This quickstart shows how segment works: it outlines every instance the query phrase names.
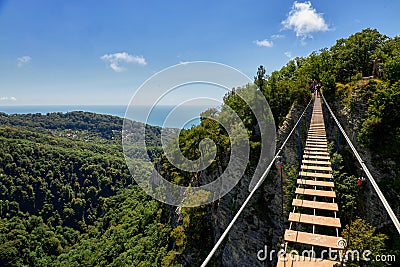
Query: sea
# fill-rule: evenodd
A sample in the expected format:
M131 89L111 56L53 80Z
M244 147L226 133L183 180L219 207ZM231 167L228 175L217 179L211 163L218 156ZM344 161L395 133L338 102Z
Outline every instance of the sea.
M209 106L180 106L177 112L173 112L172 119L167 119L176 106L164 106L155 106L152 110L149 116L145 116L150 107L148 106L139 106L135 107L135 113L129 115L129 119L149 124L149 125L172 128L182 128L187 129L193 126L200 124L200 113L211 107ZM116 116L123 118L125 117L127 106L121 105L28 105L24 106L20 105L15 105L13 106L0 106L0 112L3 112L7 114L35 114L37 113L44 114L56 112L61 112L63 113L75 111L83 111Z

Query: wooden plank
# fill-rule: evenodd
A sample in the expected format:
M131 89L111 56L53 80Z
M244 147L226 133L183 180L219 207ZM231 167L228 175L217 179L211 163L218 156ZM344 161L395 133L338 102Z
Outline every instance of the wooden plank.
M306 214L296 213L291 212L290 214L289 212L289 217L288 221L290 222L294 222L308 224L324 226L330 227L341 228L341 223L339 218L330 217L324 216L319 216Z
M316 138L318 139L312 138L307 139L306 144L320 144L327 145L327 139L324 137L320 138Z
M325 156L329 156L329 153L324 151L318 151L304 150L304 155L316 155Z
M344 249L344 246L339 246L345 242L339 242L343 239L340 237L330 236L326 235L314 234L305 232L290 230L285 230L284 240L288 242L292 242L311 245L315 246L331 248L338 249Z
M320 143L313 141L315 142L308 142L307 140L306 145L306 146L315 147L327 148L328 146L326 142L318 142Z
M308 137L307 140L308 141L323 141L327 142L326 136L314 137L310 136L312 137Z
M319 173L311 172L301 171L300 170L299 175L305 177L322 178L328 179L332 178L332 174L330 173Z
M318 136L316 140L315 137L309 138L307 139L306 144L306 145L310 145L315 147L319 147L322 146L327 147L326 138L323 136L319 137ZM321 143L316 143L319 142Z
M301 169L304 170L310 170L323 171L327 171L332 172L332 168L329 166L330 167L324 166L319 166L305 165L301 165Z
M307 208L324 210L337 211L338 211L338 204L336 203L322 202L318 201L314 201L298 199L293 199L292 204L293 206Z
M334 183L333 182L319 181L312 180L306 179L297 179L297 184L313 186L320 186L329 187L333 188L334 187Z
M326 135L324 134L311 134L307 136L307 140L317 139L322 140L326 140Z
M326 140L306 140L306 144L307 144L315 146L326 146L328 145Z
M323 148L328 148L328 145L327 144L322 142L318 143L319 142L311 141L312 142L307 141L306 144L307 147Z
M325 149L325 151L328 147L327 144L320 144L310 143L306 143L306 147L313 148L318 148Z
M334 191L318 190L312 189L296 188L296 189L295 193L297 194L306 195L323 197L336 198L336 195Z
M280 256L279 256L277 264L277 267L332 267L336 264L340 264L340 262L339 262L328 260L317 258L313 258L292 254L294 255Z
M314 141L307 141L306 144L306 146L314 147L318 147L327 148L328 146L326 142L327 141L320 141L322 142Z
M311 134L326 134L325 130L309 130L308 132L309 136Z
M326 160L330 160L330 157L328 156L322 156L314 155L304 154L303 157L305 159L313 159Z
M310 151L321 151L326 152L328 151L327 147L312 147L308 145L306 145L305 150Z
M303 162L301 163L306 164L323 165L329 165L330 167L331 163L330 161L316 160L307 160L305 159L301 161Z

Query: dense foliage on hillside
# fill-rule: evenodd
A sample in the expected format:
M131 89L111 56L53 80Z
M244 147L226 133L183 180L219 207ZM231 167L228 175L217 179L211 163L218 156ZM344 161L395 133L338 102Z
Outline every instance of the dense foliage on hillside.
M85 266L114 264L115 266L160 263L167 253L169 235L168 216L164 216L162 205L150 198L134 184L134 178L128 170L122 152L121 143L111 139L108 133L118 136L114 129L121 129L121 119L109 116L78 112L73 114L23 115L1 115L2 123L20 127L0 126L0 266ZM135 175L146 175L149 171L144 168L142 162L143 155L138 154L135 160L136 170ZM158 144L159 140L150 140L150 136L159 136L159 127L148 127L148 135L149 143L153 146ZM59 135L66 129L73 130L77 137ZM95 137L92 141L78 137L88 132ZM125 247L121 241L126 238L126 244L140 244L140 246ZM80 119L91 117L96 121L85 120L81 124ZM148 255L152 249L154 257ZM125 253L126 259L120 253Z
M0 124L18 127L21 127L43 131L43 129L56 130L86 131L97 134L104 138L110 139L113 135L113 130L120 132L122 128L123 119L115 116L108 116L87 112L73 111L75 112L61 113L63 112L53 113L48 113L45 115L39 113L35 114L14 114L8 115L4 113L0 113Z

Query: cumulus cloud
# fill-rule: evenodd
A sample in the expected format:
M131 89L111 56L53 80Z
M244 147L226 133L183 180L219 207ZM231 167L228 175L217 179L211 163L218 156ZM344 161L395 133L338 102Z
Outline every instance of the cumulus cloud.
M281 39L285 38L285 35L281 34L273 34L275 35L271 35L271 39L276 40L277 39Z
M121 67L121 63L135 63L141 65L147 65L147 63L144 57L142 56L137 56L131 55L125 52L119 52L121 53L108 54L102 55L101 59L108 64L110 68L114 70L116 72L121 72L126 70L126 68L122 66Z
M16 101L17 99L16 98L12 96L13 97L1 96L0 97L0 101Z
M271 47L273 46L273 42L266 39L262 40L259 40L255 41L256 45L262 47Z
M292 58L292 53L290 51L286 51L285 53L284 51L284 55L288 57L288 58Z
M20 67L21 67L29 63L32 59L30 56L24 56L17 58L17 66Z
M301 37L303 40L307 38L313 38L312 34L317 32L321 32L328 31L329 27L326 23L323 17L323 13L317 13L316 9L314 9L309 1L305 2L299 2L295 1L290 12L289 12L288 16L282 23L285 29L290 29L295 32L297 37Z

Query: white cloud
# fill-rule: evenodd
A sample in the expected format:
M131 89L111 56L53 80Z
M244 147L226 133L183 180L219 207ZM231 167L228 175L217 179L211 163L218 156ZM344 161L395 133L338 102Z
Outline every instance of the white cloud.
M309 1L303 3L295 1L290 12L289 12L288 16L282 23L285 29L291 29L295 32L297 37L301 37L303 40L307 38L313 38L312 33L328 31L329 28L324 19L323 14L319 13L314 9Z
M23 56L18 58L17 59L17 65L18 67L22 67L22 66L27 64L33 59L29 56Z
M276 40L277 39L281 39L285 38L285 35L279 34L273 34L275 35L271 35L271 39Z
M266 39L262 40L259 40L255 41L256 45L262 47L271 47L273 46L273 42Z
M284 51L284 55L288 57L288 58L292 58L292 53L290 51L286 51L285 53Z
M14 97L0 96L0 101L15 101L18 100Z
M110 68L111 68L116 72L121 72L126 70L126 68L122 66L121 67L121 63L135 63L141 65L147 65L147 63L144 57L142 56L137 56L131 55L125 52L121 52L121 53L108 54L102 55L101 59L109 64Z

